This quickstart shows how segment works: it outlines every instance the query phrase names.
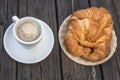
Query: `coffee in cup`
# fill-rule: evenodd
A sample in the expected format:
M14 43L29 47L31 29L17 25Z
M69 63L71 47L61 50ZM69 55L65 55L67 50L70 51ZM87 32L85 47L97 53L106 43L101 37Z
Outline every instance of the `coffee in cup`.
M17 30L16 30L18 37L24 41L27 41L28 42L36 40L39 36L40 35L40 31L39 26L35 23L28 21L26 22L25 22L18 26Z
M17 41L24 44L32 44L36 43L42 39L44 31L42 24L35 18L31 17L26 17L19 19L15 16L12 17L14 23L13 32L14 35Z

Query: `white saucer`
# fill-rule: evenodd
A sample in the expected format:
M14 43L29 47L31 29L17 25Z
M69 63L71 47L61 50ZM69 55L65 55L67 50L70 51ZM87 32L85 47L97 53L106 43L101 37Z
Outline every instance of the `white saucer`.
M22 63L30 64L39 62L46 58L50 53L52 50L54 43L54 36L52 31L46 23L40 20L39 19L40 24L41 22L44 27L44 31L45 29L44 35L41 41L38 43L34 45L30 46L24 46L24 45L17 42L13 35L13 31L12 31L13 29L13 25L15 24L11 24L6 31L4 35L4 41L3 39L4 43L4 47L9 56L15 60Z

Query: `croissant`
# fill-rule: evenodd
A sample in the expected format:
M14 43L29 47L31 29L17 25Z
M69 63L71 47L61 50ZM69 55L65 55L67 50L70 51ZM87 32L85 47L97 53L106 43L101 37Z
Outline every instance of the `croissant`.
M64 38L64 42L67 49L72 55L84 58L84 59L95 62L95 61L99 61L103 59L109 55L110 49L110 42L112 37L113 23L114 23L112 18L108 10L102 7L98 8L96 7L92 7L87 9L81 10L79 10L73 13L70 19L70 22L69 27L67 33Z

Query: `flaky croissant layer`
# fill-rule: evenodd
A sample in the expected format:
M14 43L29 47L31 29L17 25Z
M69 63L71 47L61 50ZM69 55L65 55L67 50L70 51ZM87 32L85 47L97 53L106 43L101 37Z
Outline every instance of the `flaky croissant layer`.
M103 59L109 55L110 47L110 42L112 37L113 23L114 23L112 18L108 10L102 7L99 8L93 7L90 8L82 10L79 10L73 13L70 19L70 23L68 31L66 35L65 34L64 42L67 49L71 54L75 56L79 56L87 60L92 61L98 61Z

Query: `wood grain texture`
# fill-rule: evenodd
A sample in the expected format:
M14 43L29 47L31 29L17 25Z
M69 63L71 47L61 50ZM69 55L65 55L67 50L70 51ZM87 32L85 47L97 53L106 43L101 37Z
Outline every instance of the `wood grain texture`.
M16 79L19 80L35 80L37 79L32 79L33 74L32 73L32 65L23 64L18 62L17 62L16 66L17 64L16 69L17 69L16 74ZM19 10L18 12L19 16L18 14L19 18L20 18L24 17L28 15L28 4L27 0L19 0L19 2L18 6L19 4L18 9ZM36 76L38 74L37 71L39 71L39 68L36 72ZM35 74L34 73L34 75L35 75Z
M1 62L2 62L1 56L2 52L2 48L3 44L2 45L3 33L3 26L4 25L0 24L0 80L2 79L2 74L1 69L2 71L2 66Z
M61 66L62 64L63 79L64 80L102 80L101 75L100 69L99 66L94 67L94 71L92 67L87 67L76 63L72 61L67 57L65 56L63 51L61 50L60 49L62 59L62 63ZM89 7L89 5L88 1L82 0L73 0L73 3L72 0L68 1L69 0L57 0L57 5L58 21L58 26L60 26L61 22L68 16L71 14L72 14L72 12L80 9L84 9Z
M28 0L19 0L19 4L18 9L19 10L18 13L20 18L24 17L28 15Z
M118 3L114 4L114 2L109 0L99 0L101 1L94 0L90 0L91 7L92 6L104 7L107 8L109 10L114 20L114 27L117 37L118 40L117 41L118 43L116 51L114 56L107 62L101 65L101 69L103 77L104 80L120 80L120 65L118 65L120 61L120 56L119 51L120 53L120 48L119 43L120 45L119 39L120 41L120 35L119 31L120 29L118 20L117 16L117 12L115 6L115 5L120 4L120 3Z
M75 75L74 66L74 62L72 62L72 61L68 59L69 58L65 56L63 51L60 49L61 59L62 74L63 79L61 80L75 80ZM58 27L59 27L64 19L72 13L72 1L70 0L56 0L57 13L58 13L57 15L58 19L57 17L58 21L57 19L58 23Z
M1 62L0 60L1 71L1 75L0 79L3 80L16 80L16 62L8 56L2 44L2 52L0 52L0 58ZM17 11L17 0L13 0L12 4L10 1L11 0L7 1L5 0L5 3L4 0L1 0L0 2L2 3L3 1L3 4L2 5L6 8L1 9L1 12L3 12L2 16L3 22L4 20L4 25L2 26L3 34L5 31L11 23L11 17L16 14L18 13L16 13ZM2 39L1 41L3 41Z
M8 6L7 5L8 9L8 13L7 11L8 15L7 13L8 19L7 17L8 21L7 20L8 24L11 24L12 22L12 16L16 15L17 17L19 13L18 14L19 10L18 7L19 9L19 1L17 0L11 0L13 1L8 0L8 4L7 2Z
M88 0L84 1L86 0L73 0L73 3L74 11L81 9L84 9L89 8L89 1Z
M119 8L120 4L120 0L0 0L0 80L120 80L120 32L120 10ZM114 56L107 62L99 66L91 67L87 67L76 63L72 61L66 56L62 50L59 45L58 37L58 33L59 27L65 18L71 14L72 14L72 12L80 9L84 9L89 7L91 6L104 7L108 9L109 9L110 13L111 13L115 23L114 26L118 41L117 49ZM35 17L44 21L49 25L53 32L54 33L55 41L54 47L51 53L46 59L41 62L34 64L29 65L20 63L15 61L7 55L7 54L3 46L3 36L5 32L5 31L12 22L11 18L15 15L19 17L30 16L31 16Z
M6 17L5 13L6 14L7 14L7 10L6 12L7 8L7 3L6 5L7 1L8 0L0 0L0 22L4 22Z
M59 46L58 41L58 37L57 33L58 34L57 30L59 29L57 29L56 18L55 3L55 1L53 0L39 0L33 1L35 0L29 0L28 3L28 15L31 16L35 17L44 21L49 25L53 32L55 37L55 42L54 47L49 57L48 57L44 60L41 62L37 64L40 66L36 66L36 70L32 72L35 73L38 67L39 70L40 69L39 75L40 75L42 80L61 80L60 60L59 53ZM33 75L35 76L32 76L33 80L35 79L37 80L37 75ZM38 78L39 80L39 77Z
M120 0L114 0L116 1L113 0L112 2L114 7L114 11L116 14L115 13L117 24L116 22L117 26L115 30L118 32L116 32L118 37L118 45L116 53L118 54L116 55L117 61L116 59L118 67L119 76L120 74L120 44L119 46L120 42L119 39L120 41L120 31L119 33L120 27L120 9L119 8L120 4Z

